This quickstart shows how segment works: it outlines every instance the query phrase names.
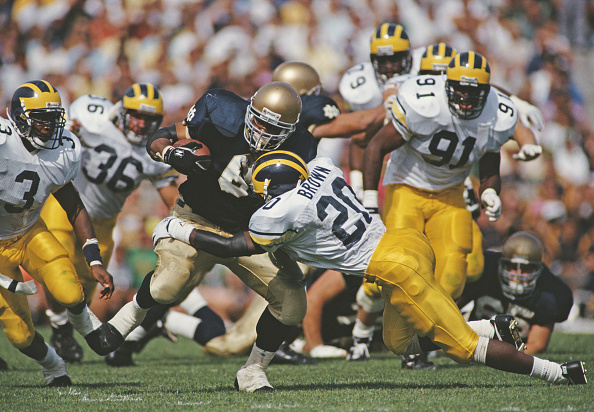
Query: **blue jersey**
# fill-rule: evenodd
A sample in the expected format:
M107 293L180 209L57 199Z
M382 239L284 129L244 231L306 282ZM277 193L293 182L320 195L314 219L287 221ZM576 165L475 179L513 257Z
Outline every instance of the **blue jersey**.
M485 271L478 281L471 283L467 283L461 297L464 302L474 300L474 307L470 315L470 320L487 319L496 314L506 313L514 316L518 321L522 336L526 335L531 325L543 325L562 322L567 319L573 303L573 296L571 290L561 279L556 276L545 266L541 275L537 280L535 292L529 297L518 300L511 300L503 295L498 275L498 262L501 256L500 252L485 251Z
M311 131L312 126L315 126L331 122L340 114L340 110L334 100L328 96L320 95L301 95L302 105L302 112L300 116L299 123L309 130Z
M214 89L205 93L190 110L185 120L190 137L204 143L210 149L212 160L209 170L199 176L190 175L179 189L185 201L195 213L230 232L235 232L247 229L250 217L263 203L261 196L238 196L221 188L220 177L228 169L237 167L236 160L241 156L247 156L248 162L253 162L261 153L254 153L245 139L245 116L249 102L231 92L221 89ZM307 163L316 156L316 140L303 126L298 125L296 130L279 148L299 155ZM244 175L245 180L249 182L249 177Z

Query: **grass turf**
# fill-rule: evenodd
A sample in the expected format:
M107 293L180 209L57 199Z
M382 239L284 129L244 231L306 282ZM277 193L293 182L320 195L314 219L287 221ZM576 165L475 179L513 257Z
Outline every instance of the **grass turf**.
M0 332L0 356L9 364L9 370L0 372L0 411L76 411L85 410L152 411L199 410L218 411L244 410L347 411L528 411L594 411L594 391L592 384L576 386L554 386L533 378L501 372L479 365L460 365L440 355L432 359L440 368L434 371L400 371L400 358L388 353L373 354L369 362L353 363L342 360L327 360L308 366L272 365L266 370L269 379L276 389L276 393L250 394L236 392L232 387L236 371L245 362L245 358L215 358L204 355L196 343L182 338L175 344L161 338L151 341L142 353L135 356L136 367L113 368L106 365L101 357L93 353L77 335L85 350L82 363L67 366L74 386L67 388L47 388L38 364L14 349ZM548 351L541 357L560 362L577 359L586 361L586 367L594 364L594 335L570 334L555 332ZM48 341L50 329L42 327L38 330Z

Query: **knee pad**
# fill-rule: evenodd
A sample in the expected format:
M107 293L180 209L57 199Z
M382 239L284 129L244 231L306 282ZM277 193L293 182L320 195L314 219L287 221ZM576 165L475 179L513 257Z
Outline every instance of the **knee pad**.
M268 284L268 293L266 298L269 303L268 307L272 315L279 321L285 325L290 326L297 326L303 319L307 310L307 300L304 282L287 279L278 275Z

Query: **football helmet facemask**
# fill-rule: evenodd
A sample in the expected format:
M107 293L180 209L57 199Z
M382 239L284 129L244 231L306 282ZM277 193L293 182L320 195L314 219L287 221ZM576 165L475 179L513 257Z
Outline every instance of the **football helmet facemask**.
M282 194L296 187L298 183L308 178L309 174L307 166L303 160L297 155L291 152L278 150L268 152L260 156L253 165L252 172L252 183L254 192L262 196L266 202L273 198Z
M321 81L318 73L313 67L306 63L295 61L288 61L279 65L273 72L272 77L272 81L280 81L288 84L295 88L300 95L319 95L322 89Z
M455 49L445 43L442 42L434 44L427 47L421 58L419 74L422 75L437 75L445 73L450 61L457 53Z
M15 128L19 136L24 139L35 149L55 149L60 145L65 124L65 111L61 103L61 98L55 87L45 80L34 80L23 84L13 94L10 106L7 112L9 119Z
M287 83L276 81L264 85L253 95L246 111L244 136L250 147L256 151L268 151L277 149L295 130L299 119L302 107L301 99L298 92Z
M395 76L409 73L412 62L412 58L409 38L402 25L389 23L384 23L379 26L371 37L370 46L370 59L373 65L377 81L381 86L385 85L388 80Z
M490 67L487 61L484 57L477 53L471 51L458 54L451 59L446 70L447 79L446 82L446 89L450 111L459 118L466 119L474 119L480 115L486 102L490 88Z
M517 300L529 297L533 294L536 287L536 283L543 270L544 266L542 260L543 252L543 248L542 244L538 238L530 233L526 232L517 232L508 238L504 243L502 249L502 255L499 261L498 273L503 293L506 297L512 300Z
M145 143L147 138L159 128L162 122L164 113L162 96L160 92L156 87L149 83L136 83L127 89L119 105L120 115L119 113L118 124L126 137L132 144L141 145Z

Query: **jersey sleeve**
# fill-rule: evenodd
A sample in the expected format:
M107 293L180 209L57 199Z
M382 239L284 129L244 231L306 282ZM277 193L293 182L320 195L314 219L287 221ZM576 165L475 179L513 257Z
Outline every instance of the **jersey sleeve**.
M383 100L382 92L377 82L372 64L369 62L368 62L351 67L342 77L339 84L339 91L342 97L352 111L358 111L377 107L381 105Z
M84 144L85 136L99 133L103 128L106 121L108 121L111 114L114 109L114 104L104 97L93 95L83 95L74 101L68 108L67 115L68 121L67 128L71 129L73 120L77 120L81 124L81 129L77 135Z
M340 110L336 102L328 96L318 95L320 96L302 96L303 108L300 119L306 120L307 124L303 124L301 120L300 121L308 130L312 131L312 125L315 129L315 126L331 122L340 114Z
M195 104L189 111L186 117L185 122L188 127L188 131L191 138L208 143L202 134L205 124L212 124L218 131L225 136L232 137L238 134L242 125L244 124L245 112L249 103L238 96L228 91L221 89L212 89L205 93ZM244 104L237 104L238 100Z
M292 226L293 220L289 217L290 213L278 203L282 203L283 197L280 196L271 200L252 215L249 225L249 233L254 242L259 245L267 251L272 252L276 250L286 242L295 232Z
M516 124L518 119L517 109L512 100L506 95L493 87L491 89L491 93L494 93L497 100L497 104L498 108L497 113L497 118L495 126L494 135L497 148L489 148L490 151L499 151L500 147L509 140L513 138L515 131Z

